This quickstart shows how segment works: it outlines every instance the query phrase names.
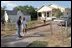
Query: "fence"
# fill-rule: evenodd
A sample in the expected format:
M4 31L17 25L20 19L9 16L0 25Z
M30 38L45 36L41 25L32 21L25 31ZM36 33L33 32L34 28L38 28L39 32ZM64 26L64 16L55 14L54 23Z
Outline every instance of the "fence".
M67 36L69 32L71 32L70 27L69 26L67 26L67 21L66 21L65 26L62 26L62 25L61 26L57 25L58 22L54 22L54 21L52 21L50 22L51 23L50 26L51 26L51 29L52 31L51 32L55 32L55 31L53 31L53 30L59 31L60 32L66 33ZM52 29L54 29L52 30Z
M70 37L71 37L71 27L67 26L67 21L65 22L65 26L61 26L63 25L59 26L57 24L58 22L51 21L50 24L51 35L55 34L59 34L57 35L61 37L59 38L62 38L64 44L64 39Z

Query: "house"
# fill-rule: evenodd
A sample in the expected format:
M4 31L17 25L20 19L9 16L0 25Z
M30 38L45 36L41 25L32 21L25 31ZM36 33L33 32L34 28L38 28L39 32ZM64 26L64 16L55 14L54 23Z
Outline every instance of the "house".
M71 17L71 9L69 8L65 8L64 16L65 16L68 15L66 16L70 15Z
M31 16L28 12L22 11L19 10L17 13L18 18L20 16L22 16L22 18L25 17L26 21L30 21L31 20Z
M7 23L9 18L12 23L16 23L16 21L17 21L19 16L25 17L27 20L28 21L30 21L31 17L30 19L30 14L27 13L23 11L24 12L13 10L5 10L5 20Z
M48 19L46 18L52 16L52 9L51 8L46 6L42 6L41 8L37 10L37 14L38 18L39 19ZM38 13L41 13L41 17L39 18Z
M52 15L52 10L53 8L60 9L62 13L63 12L65 11L65 8L52 4L48 5L50 6L44 6L44 5L37 10L37 13L38 19L42 19L43 21L43 19L50 20L53 18L57 18L53 16ZM38 13L41 13L41 17L39 17Z
M16 19L17 15L17 11L11 10L5 10L6 13L4 14L7 14L9 20L10 19L11 22L16 22L17 17ZM5 15L4 17L6 17ZM6 21L6 20L5 19L5 21ZM8 23L8 20L7 21Z

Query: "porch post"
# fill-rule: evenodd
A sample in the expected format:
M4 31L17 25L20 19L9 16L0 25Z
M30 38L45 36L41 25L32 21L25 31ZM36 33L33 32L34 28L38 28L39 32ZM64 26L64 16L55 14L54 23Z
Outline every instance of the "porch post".
M47 11L46 14L45 19L47 16Z
M51 12L51 17L52 15L52 10Z
M37 20L39 20L38 17L39 19L38 15L38 11L37 14Z
M41 12L41 16L44 18L45 17L43 12Z
M47 11L46 13L46 18L47 16Z

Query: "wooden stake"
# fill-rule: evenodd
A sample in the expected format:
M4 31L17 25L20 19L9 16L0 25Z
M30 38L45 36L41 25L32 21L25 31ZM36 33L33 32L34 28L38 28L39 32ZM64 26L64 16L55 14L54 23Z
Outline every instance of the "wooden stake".
M50 21L50 25L51 35L53 34L52 29L52 21Z
M66 23L66 32L68 37L68 33L67 30L68 32L67 27L67 20Z

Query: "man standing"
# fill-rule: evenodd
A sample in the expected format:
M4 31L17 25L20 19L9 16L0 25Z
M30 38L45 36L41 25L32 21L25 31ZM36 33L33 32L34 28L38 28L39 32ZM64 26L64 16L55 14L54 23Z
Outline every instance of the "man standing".
M19 18L17 22L18 30L18 36L19 38L23 36L20 35L21 31L21 23L22 25L21 19L22 19L20 15Z

